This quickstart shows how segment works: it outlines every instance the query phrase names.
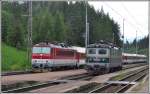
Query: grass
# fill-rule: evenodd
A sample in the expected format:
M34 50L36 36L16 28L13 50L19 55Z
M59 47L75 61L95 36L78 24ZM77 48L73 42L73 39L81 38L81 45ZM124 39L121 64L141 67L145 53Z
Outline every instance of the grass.
M124 76L128 74L129 73L123 73L122 71L116 76L114 76L109 79L109 80L114 81L122 79Z
M2 54L1 52L2 58L2 64L1 62L2 69L1 67L2 71L12 71L23 70L28 69L30 68L30 64L31 63L27 62L27 52L20 50L17 49L17 48L9 46L4 43L3 42L1 46L2 50L1 48Z

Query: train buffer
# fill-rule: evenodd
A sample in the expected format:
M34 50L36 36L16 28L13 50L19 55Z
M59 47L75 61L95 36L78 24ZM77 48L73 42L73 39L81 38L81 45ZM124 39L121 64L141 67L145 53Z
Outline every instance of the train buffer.
M136 84L136 82L124 81L108 81L105 83L112 84L132 84L132 85Z

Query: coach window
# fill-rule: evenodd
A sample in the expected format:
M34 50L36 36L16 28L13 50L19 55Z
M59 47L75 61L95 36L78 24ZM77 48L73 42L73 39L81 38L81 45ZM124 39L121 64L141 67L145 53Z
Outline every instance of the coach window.
M96 49L89 49L88 52L88 54L96 54Z

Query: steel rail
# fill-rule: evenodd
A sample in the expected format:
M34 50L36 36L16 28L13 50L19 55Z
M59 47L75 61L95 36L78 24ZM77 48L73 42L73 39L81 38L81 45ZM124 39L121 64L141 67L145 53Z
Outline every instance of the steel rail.
M21 71L7 72L2 72L1 76L5 76L18 75L25 74L29 74L33 73L32 70L28 70L26 71ZM134 67L143 66L147 64L142 64L144 63L140 64L135 64L134 66L134 64L128 67L123 67L123 69L121 70L129 69Z
M76 75L69 77L65 77L61 79L73 80L77 80L80 79L81 80L85 80L89 78L89 79L93 77L92 76L86 73L78 75ZM130 68L131 68L131 67L130 66ZM127 69L128 69L128 68L127 67Z
M128 67L123 67L123 70L130 69L131 68L143 66L148 65L146 64L142 64L144 63L140 64L135 64L134 66L134 64L130 66L129 65L131 64L128 64Z
M32 73L32 71L30 70L26 70L28 71L19 71L7 72L3 72L2 71L1 76L6 76L15 75L28 74Z
M82 73L84 74L73 75L60 78L60 80L72 80L85 79L89 77L93 77L87 73Z
M93 90L87 93L93 93L99 90L107 88L111 86L111 84L108 84L104 85Z
M50 82L46 82L34 85L30 86L23 87L9 90L5 91L1 91L4 93L18 93L28 91L35 89L41 88L42 87L43 88L44 87L56 85L62 83L67 83L64 81L65 82L61 81L48 81Z
M127 90L129 86L130 88L131 84L129 82L128 84L121 88L117 91L114 93L122 93L126 91L126 88ZM132 81L135 82L144 77L147 73L148 72L145 73L141 75L137 78L134 80Z
M147 69L149 67L145 66L147 67L142 68L139 70L130 74L119 80L120 81L122 81L132 76L137 74L138 73L143 71Z
M111 87L112 83L107 83L106 85L99 87L87 93L96 93L97 91L106 89L110 87ZM133 73L117 81L123 81L125 79L129 78L129 77L137 75L137 73L143 72L143 71L147 69L147 67L145 67L141 69L140 70ZM124 90L130 85L132 85L130 84L128 85L123 86L121 89L120 89L115 92L120 92ZM141 78L145 75L147 74L143 74L142 76L138 77L139 78L132 80L135 81L136 81ZM120 83L119 85L121 86Z

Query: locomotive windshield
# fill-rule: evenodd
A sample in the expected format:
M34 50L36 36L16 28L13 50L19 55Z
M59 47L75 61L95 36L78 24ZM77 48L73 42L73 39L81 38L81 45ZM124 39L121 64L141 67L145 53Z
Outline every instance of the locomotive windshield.
M88 54L96 54L96 49L89 49L88 52Z
M35 53L42 53L46 54L50 53L50 48L48 47L33 47L33 48L32 52Z
M106 54L106 49L99 49L98 52L98 54Z
M91 48L89 49L88 50L88 54L96 54L103 55L107 54L107 49L100 49L102 48L98 49L100 48L96 49Z

